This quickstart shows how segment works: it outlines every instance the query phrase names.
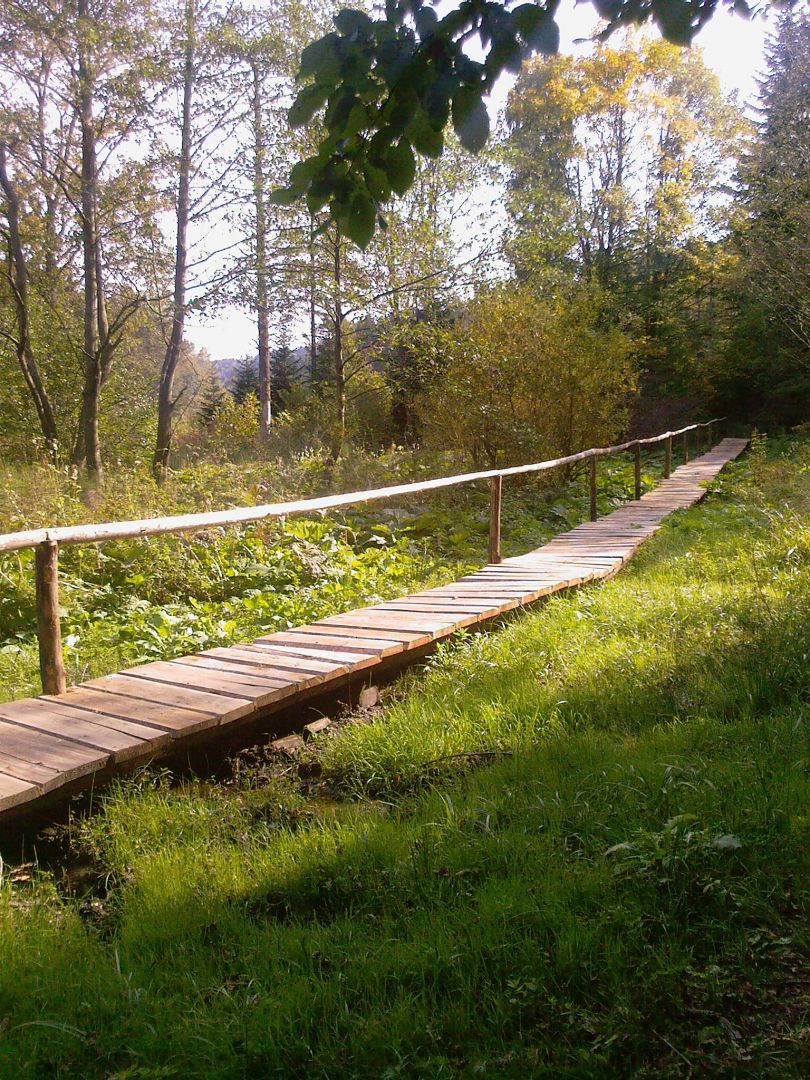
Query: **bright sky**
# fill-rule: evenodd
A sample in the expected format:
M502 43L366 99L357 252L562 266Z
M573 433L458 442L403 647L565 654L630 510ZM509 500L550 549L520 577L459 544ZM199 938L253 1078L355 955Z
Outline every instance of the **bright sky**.
M742 104L749 105L755 101L757 90L755 78L762 71L764 43L769 29L769 20L764 17L749 21L731 14L724 8L720 8L698 38L698 43L709 66L716 71L726 92L737 93ZM206 349L214 359L252 354L256 352L255 327L252 315L234 308L221 309L215 319L205 322L188 320L186 336L195 346ZM574 0L563 0L558 16L562 36L561 51L577 52L576 40L588 37L595 24L594 10L590 3L575 4ZM514 78L502 79L492 95L491 104L496 109L502 108Z

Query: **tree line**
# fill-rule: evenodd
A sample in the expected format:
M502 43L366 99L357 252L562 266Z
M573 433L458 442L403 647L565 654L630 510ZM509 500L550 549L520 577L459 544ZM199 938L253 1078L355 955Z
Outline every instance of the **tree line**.
M354 436L372 443L419 441L492 463L569 450L612 437L627 425L639 398L648 417L700 406L794 424L804 419L810 344L808 99L810 22L805 8L782 15L770 45L756 118L726 96L698 52L632 31L597 43L580 58L542 54L522 62L501 123L484 147L460 110L456 136L420 137L417 155L398 142L381 167L365 162L364 180L386 206L380 223L359 238L355 223L316 197L298 198L288 183L309 184L339 107L345 136L368 120L307 81L307 45L333 21L330 4L280 0L272 5L206 0L5 0L0 13L0 232L2 236L0 437L6 454L43 453L83 471L97 485L107 462L150 445L151 466L159 480L188 437L262 446L293 432L290 446L318 442L336 460ZM223 317L236 307L251 311L256 335L255 386L228 401L186 337L189 316ZM288 364L292 337L305 344L307 377L303 382Z

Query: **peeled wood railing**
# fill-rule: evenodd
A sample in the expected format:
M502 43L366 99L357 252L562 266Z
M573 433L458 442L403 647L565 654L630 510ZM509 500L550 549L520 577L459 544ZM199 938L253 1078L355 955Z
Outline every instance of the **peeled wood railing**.
M117 522L35 529L0 535L0 553L35 548L37 627L41 679L44 693L58 695L67 691L66 673L62 654L58 582L58 554L60 545L91 543L114 539L151 536L197 530L205 527L234 525L292 514L326 510L371 501L425 492L486 479L491 480L491 504L489 546L489 562L500 563L501 499L503 478L537 472L589 460L590 521L597 520L596 491L596 458L629 450L635 452L635 500L641 497L641 446L665 442L664 477L669 478L671 470L673 438L682 437L683 463L689 462L689 433L695 432L696 452L700 453L702 429L707 428L707 446L711 445L722 418L687 426L678 430L605 448L593 448L560 458L516 467L443 477L428 481L346 493L318 498L221 511Z

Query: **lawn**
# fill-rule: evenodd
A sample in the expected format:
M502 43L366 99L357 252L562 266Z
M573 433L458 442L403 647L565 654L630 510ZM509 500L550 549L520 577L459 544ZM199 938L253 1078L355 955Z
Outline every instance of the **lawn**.
M258 752L234 762L231 780L219 783L153 771L117 786L65 832L63 865L5 865L0 903L0 1075L17 1078L62 1077L512 1077L806 1076L810 1049L809 858L810 442L757 440L747 458L725 470L702 506L676 514L618 578L550 601L490 634L456 639L391 689L374 721L346 723L286 770Z

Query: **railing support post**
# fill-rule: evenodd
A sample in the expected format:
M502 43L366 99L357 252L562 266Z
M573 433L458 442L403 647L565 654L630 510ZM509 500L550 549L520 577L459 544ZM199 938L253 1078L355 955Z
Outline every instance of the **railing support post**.
M641 450L640 443L636 442L634 449L634 497L637 502L641 497Z
M695 429L696 447L696 456L700 456L701 452L702 442L702 427L698 424Z
M672 437L670 436L665 441L664 468L664 479L670 478L671 474L672 450Z
M683 464L687 464L689 460L689 452L688 435L689 435L688 431L683 433Z
M590 458L589 467L589 482L590 520L593 522L597 520L597 490L596 486L597 474L596 468L597 460L595 454Z
M708 424L707 429L707 446L709 450L713 447L713 432L714 420L710 420Z
M58 582L58 544L53 541L46 541L37 545L35 553L37 622L41 681L44 693L58 695L65 693L67 688L66 675L62 652Z
M502 477L498 475L491 478L490 532L489 537L489 560L491 564L501 563L501 510L502 488Z

